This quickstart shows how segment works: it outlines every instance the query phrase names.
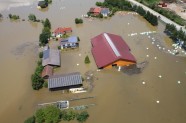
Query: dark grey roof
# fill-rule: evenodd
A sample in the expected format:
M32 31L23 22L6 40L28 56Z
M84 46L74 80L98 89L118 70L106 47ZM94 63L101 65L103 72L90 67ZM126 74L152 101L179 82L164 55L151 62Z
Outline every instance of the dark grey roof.
M46 49L48 50L44 50L43 53L42 66L51 65L56 66L60 66L61 64L60 59L61 61L60 56L60 51L58 50L50 49Z
M75 72L75 73L66 74L62 75L58 75L50 77L48 80L48 88L50 89L54 88L65 87L69 86L78 85L82 84L82 78L79 72Z

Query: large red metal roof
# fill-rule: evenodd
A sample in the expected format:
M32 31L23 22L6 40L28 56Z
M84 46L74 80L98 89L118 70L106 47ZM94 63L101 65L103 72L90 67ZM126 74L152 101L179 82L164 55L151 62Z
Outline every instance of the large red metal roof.
M101 68L111 64L119 60L123 60L132 62L136 63L136 60L134 56L130 53L130 49L128 45L126 43L122 38L121 36L113 34L107 33L103 33L91 39L92 47L92 53L96 63L99 69L100 68Z
M66 27L68 28L64 27L64 28L60 27L58 28L53 32L57 35L58 34L64 34L66 32L71 32L72 30L72 28L70 27Z

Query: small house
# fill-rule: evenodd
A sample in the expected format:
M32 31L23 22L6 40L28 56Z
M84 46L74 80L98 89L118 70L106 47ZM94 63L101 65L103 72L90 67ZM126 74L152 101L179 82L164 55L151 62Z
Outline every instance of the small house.
M101 8L99 7L93 7L91 8L90 8L89 12L94 15L96 16L100 14L101 12Z
M48 88L49 90L53 90L64 89L74 87L78 87L82 86L82 78L79 72L76 72L67 74L59 75L55 75L51 77L49 77L48 82Z
M46 8L48 5L48 4L45 0L42 0L38 1L38 6L42 8Z
M64 27L64 28L60 27L58 28L54 31L52 35L55 37L59 37L58 38L62 37L63 34L70 33L72 32L72 28L70 27L66 27L68 28Z
M60 66L61 64L60 52L61 51L52 49L48 49L43 51L42 66L50 65L53 66Z
M41 75L44 79L48 79L49 77L53 75L53 66L46 65L48 66L45 66L42 72L42 75Z
M72 36L66 39L61 39L60 42L61 49L70 48L75 48L79 47L78 37L76 36Z
M102 13L103 17L107 17L110 13L110 12L109 8L102 8L101 11L101 15Z
M103 33L91 39L92 48L91 50L97 66L100 69L107 68L111 68L114 66L128 66L134 64L136 64L136 60L134 56L130 53L130 49L128 45L126 43L122 38L121 36L113 34L107 33Z

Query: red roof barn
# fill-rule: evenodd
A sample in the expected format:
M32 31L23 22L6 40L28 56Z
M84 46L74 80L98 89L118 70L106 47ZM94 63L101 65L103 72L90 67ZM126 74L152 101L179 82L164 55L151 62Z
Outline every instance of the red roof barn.
M95 15L99 15L101 12L102 8L98 7L93 7L91 8L90 8L89 12L94 14Z
M98 68L110 68L113 66L125 66L133 64L137 63L136 62L136 60L134 56L130 53L130 49L128 45L126 43L122 38L123 37L113 34L107 33L103 33L91 39L92 47L92 53Z

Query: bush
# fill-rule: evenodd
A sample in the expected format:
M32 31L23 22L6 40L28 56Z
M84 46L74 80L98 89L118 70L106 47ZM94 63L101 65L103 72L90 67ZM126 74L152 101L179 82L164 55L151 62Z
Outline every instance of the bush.
M43 85L45 88L48 88L48 82L45 81Z
M34 90L38 90L42 88L43 87L44 79L37 74L35 74L37 73L33 74L31 78L32 82L32 87Z
M85 111L81 112L81 113L77 115L77 120L80 122L84 122L88 119L89 115L86 111Z
M43 25L45 26L43 27L49 27L47 28L51 29L51 24L48 18L46 18Z
M31 116L33 117L29 117L26 121L25 119L24 123L35 123L35 116Z
M76 18L75 21L76 25L77 24L83 23L83 20L80 18Z
M76 112L75 112L72 110L68 110L66 111L62 111L62 118L65 122L66 121L74 120L76 116Z
M39 54L39 58L43 58L43 52L40 52Z
M15 20L19 19L19 17L20 16L16 15L9 14L9 18Z
M51 105L52 106L48 106L44 108L42 108L36 111L36 119L37 123L44 123L42 122L49 123L58 123L60 119L60 115L61 113L59 108L58 110L58 108Z
M97 16L100 18L103 18L103 15L101 13Z
M86 56L84 62L85 64L89 64L90 62L90 60L88 56Z
M58 49L61 50L61 46L58 46Z
M36 22L37 20L35 15L33 14L29 14L28 18L29 18L30 21Z
M78 36L78 41L80 41L80 38Z

